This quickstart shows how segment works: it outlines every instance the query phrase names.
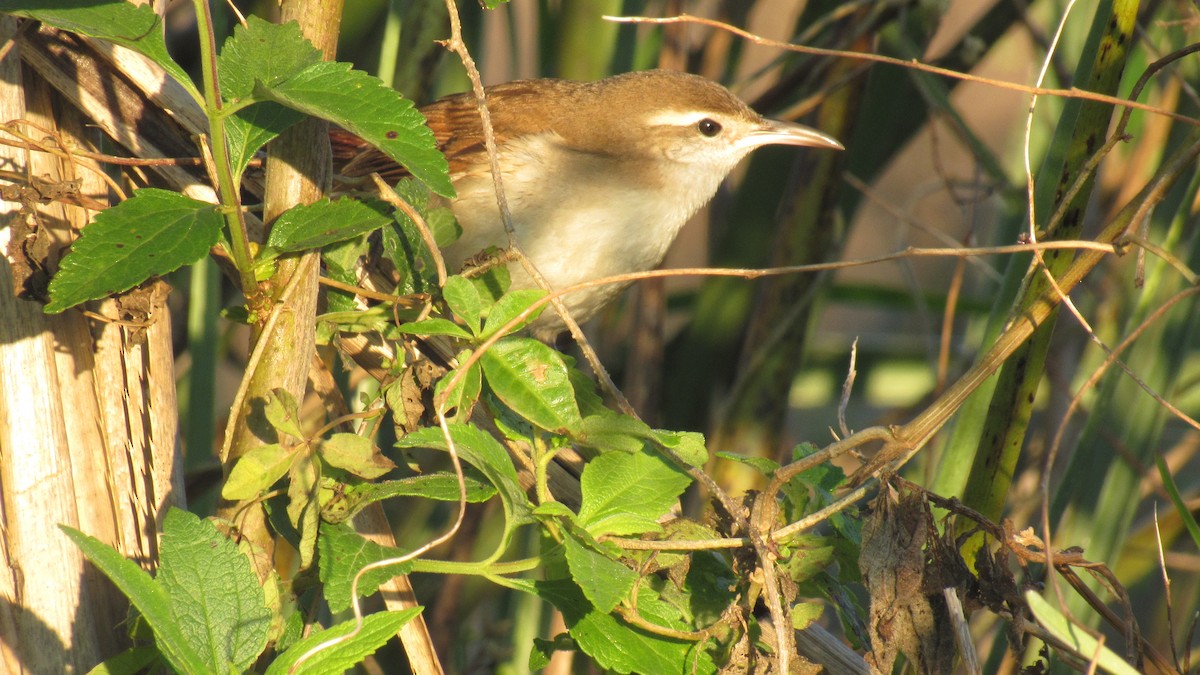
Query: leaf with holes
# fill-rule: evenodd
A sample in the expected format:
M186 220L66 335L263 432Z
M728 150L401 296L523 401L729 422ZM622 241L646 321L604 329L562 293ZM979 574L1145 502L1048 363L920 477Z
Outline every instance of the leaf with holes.
M46 313L58 313L83 302L125 291L155 276L162 275L199 260L217 243L223 222L216 206L164 190L148 188L136 191L133 197L98 214L92 223L86 226L63 260L49 287L51 301L45 308Z

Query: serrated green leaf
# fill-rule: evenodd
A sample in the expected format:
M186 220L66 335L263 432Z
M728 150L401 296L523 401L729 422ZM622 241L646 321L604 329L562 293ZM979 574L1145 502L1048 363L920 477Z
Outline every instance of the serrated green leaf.
M520 486L516 471L506 452L499 442L476 427L452 423L448 427L460 458L478 469L497 489L507 517L506 526L510 527L529 522L530 506L527 496ZM447 451L447 444L441 429L437 427L426 427L407 435L396 443L397 448L432 448Z
M274 388L266 398L263 409L264 415L275 430L300 439L306 437L301 427L298 404L290 392L282 388Z
M136 5L120 0L7 0L0 8L3 12L35 19L63 30L109 41L141 53L160 66L199 102L200 96L187 74L170 56L167 49L160 17L150 5Z
M513 411L533 424L553 433L565 433L578 427L582 420L574 396L574 391L560 354L541 342L528 338L506 338L496 343L481 355L480 361L486 381L493 392Z
M710 657L703 650L702 644L670 639L648 633L632 627L612 615L598 611L583 595L579 587L567 580L538 581L533 585L538 595L550 602L561 611L575 643L603 668L620 673L715 673L716 669ZM653 609L653 600L639 593L638 609Z
M272 617L265 603L263 590L249 560L232 541L220 533L211 521L203 520L190 512L171 508L164 521L159 569L156 582L169 596L173 613L181 631L205 661L209 672L243 671L251 665L265 647Z
M222 497L228 500L237 501L253 499L269 489L272 485L286 474L294 458L293 452L276 443L255 447L237 460L221 490Z
M154 633L156 647L177 672L197 673L206 671L206 663L184 635L171 609L171 601L166 592L143 570L135 563L123 557L114 549L95 538L73 528L61 525L60 529L81 549L84 555L112 581L144 618Z
M671 509L691 480L682 470L658 456L647 453L605 453L593 459L585 466L581 479L582 500L578 522L594 537L609 535L629 535L661 530L657 520Z
M351 668L376 651L397 633L402 626L418 614L422 608L418 607L399 611L385 611L364 616L361 630L350 640L338 643L320 651L302 663L295 673L341 673ZM266 675L282 675L290 673L293 665L312 648L326 641L352 633L357 623L352 619L336 625L327 630L315 633L295 643L285 652L273 661L266 671Z
M295 205L279 216L272 225L267 244L271 248L286 252L320 248L335 243L351 239L378 229L393 221L379 203L370 203L354 199L345 198L334 201L323 199L310 204Z
M372 479L381 477L396 467L392 461L380 453L378 448L368 439L351 433L337 433L319 442L319 453L326 462L333 466L363 478Z
M401 324L398 328L399 332L416 335L444 335L464 339L472 339L472 334L462 327L449 320L435 317L420 321Z
M337 613L351 608L351 590L353 579L364 566L383 560L400 557L408 553L398 548L382 546L366 539L347 525L322 523L320 527L319 548L320 579L325 585L325 598L332 612ZM376 592L380 586L395 576L408 573L411 569L411 562L399 564L369 571L360 578L357 590L359 597L366 597Z
M481 325L483 304L477 289L470 281L463 277L455 275L448 278L442 290L443 298L455 316L462 320L472 334L478 333Z
M273 86L299 73L305 68L321 60L321 53L302 34L298 23L294 21L283 24L275 24L250 14L245 24L235 24L233 34L223 43L218 59L219 80L222 98L232 102L252 96L256 83Z
M487 319L480 337L486 339L498 331L522 312L546 295L545 291L538 289L517 289L506 293L498 299L488 312ZM515 332L526 326L540 316L545 308L545 304L526 317L518 324L507 332Z
M159 189L145 188L135 192L131 198L97 214L93 222L84 228L79 239L74 242L49 286L51 301L45 308L46 313L57 313L80 303L127 290L152 277L165 274L202 258L218 240L223 222L214 205L192 199L177 193Z
M399 163L436 193L445 197L454 197L446 159L438 150L432 131L424 123L424 119L412 103L374 77L360 71L352 71L349 63L321 62L310 65L296 75L276 84L259 83L255 90L255 97L269 99L318 118L329 120L355 134Z
M252 15L247 18L246 25L236 24L232 36L224 43L218 58L218 70L222 97L231 104L252 95L256 81L275 83L294 75L321 59L320 52L302 36L297 23L274 24ZM273 102L261 102L239 110L225 121L230 156L236 175L240 175L258 150L289 127L303 118L304 114Z
M563 545L572 579L579 585L584 594L596 609L605 613L611 612L618 604L628 596L640 575L616 559L617 553L615 547L599 545L585 533L569 527L563 530Z

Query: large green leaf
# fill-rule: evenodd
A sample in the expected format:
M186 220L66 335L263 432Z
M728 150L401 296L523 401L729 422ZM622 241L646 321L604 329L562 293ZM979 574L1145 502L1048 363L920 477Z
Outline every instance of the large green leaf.
M714 673L716 669L710 657L702 651L703 644L665 638L638 629L607 613L598 611L584 596L576 585L568 580L534 582L534 588L537 594L560 610L570 630L570 634L582 649L603 668L620 673ZM656 603L648 593L639 593L639 610L645 618Z
M403 556L406 552L398 548L382 546L366 539L347 525L322 523L318 540L320 577L325 586L325 599L331 611L340 612L350 608L353 579L364 566L378 561ZM362 575L357 588L358 597L365 597L374 593L380 586L394 576L407 573L411 568L411 561L400 564L374 569Z
M630 592L639 577L638 573L617 560L618 551L610 544L606 546L598 543L584 532L576 531L569 526L564 530L563 544L572 579L578 584L585 595L597 610L604 613L611 612Z
M493 344L480 358L485 378L494 393L512 410L533 424L553 433L565 433L578 427L582 420L575 398L575 391L569 380L568 372L560 354L541 342L530 338L507 338Z
M268 240L268 246L279 251L295 251L319 248L377 230L393 220L385 213L380 203L371 203L353 199L341 199L334 201L323 199L313 203L294 206L286 211L273 223Z
M149 4L137 5L121 0L6 0L0 7L0 11L31 18L64 30L106 40L137 51L155 62L199 100L199 95L187 74L170 56L167 50L161 18Z
M165 274L201 259L218 240L223 221L216 206L164 190L147 188L139 190L129 199L98 214L92 223L86 226L63 260L49 287L51 301L45 308L46 313L57 313L80 303L128 290L154 276Z
M255 90L255 98L272 100L310 115L330 121L350 131L391 157L440 196L451 197L455 194L449 178L448 163L437 147L432 131L426 125L423 117L408 100L376 78L354 69L347 63L321 62L312 64L294 76L275 84L260 81Z
M266 607L264 592L247 556L210 521L204 520L189 512L172 508L164 520L159 570L156 582L169 595L172 612L182 632L206 662L209 672L245 671L265 648L272 619L271 611Z
M274 24L251 14L244 25L235 25L233 33L223 44L218 61L218 73L222 99L234 103L252 96L257 83L273 86L299 73L309 66L321 61L321 53L302 34L298 23L294 21L284 24Z
M156 646L177 672L186 673L206 672L208 666L181 630L172 612L171 601L166 591L135 563L125 558L111 547L97 539L67 526L60 526L64 533L80 547L86 557L110 579L144 618L154 633Z
M320 52L302 35L297 23L274 24L253 15L247 18L246 26L236 24L233 34L223 45L218 60L218 71L221 94L226 103L235 104L252 97L256 82L276 83L299 72L308 66L321 60ZM240 174L259 149L303 117L301 113L273 102L261 102L237 111L235 115L225 120L230 157L235 171Z
M577 521L594 537L606 535L629 535L661 530L658 520L669 511L691 480L684 472L658 455L644 452L609 452L592 459L585 467L581 479L582 503Z

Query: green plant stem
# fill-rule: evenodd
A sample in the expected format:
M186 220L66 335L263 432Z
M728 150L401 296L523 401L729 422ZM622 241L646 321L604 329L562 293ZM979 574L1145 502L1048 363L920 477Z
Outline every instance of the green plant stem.
M229 230L231 255L238 272L241 289L252 307L257 296L257 283L254 276L247 229L241 207L236 181L228 153L228 144L224 122L225 116L217 75L215 36L213 32L211 12L206 0L193 0L200 38L200 49L206 116L208 120L214 169L223 214Z

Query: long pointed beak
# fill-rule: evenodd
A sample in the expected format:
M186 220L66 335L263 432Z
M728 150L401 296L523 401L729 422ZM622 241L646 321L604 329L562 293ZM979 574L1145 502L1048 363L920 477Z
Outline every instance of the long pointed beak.
M753 147L775 144L824 148L844 150L844 146L837 140L831 136L815 129L806 126L793 123L769 119L764 119L761 126L747 135L744 140Z

